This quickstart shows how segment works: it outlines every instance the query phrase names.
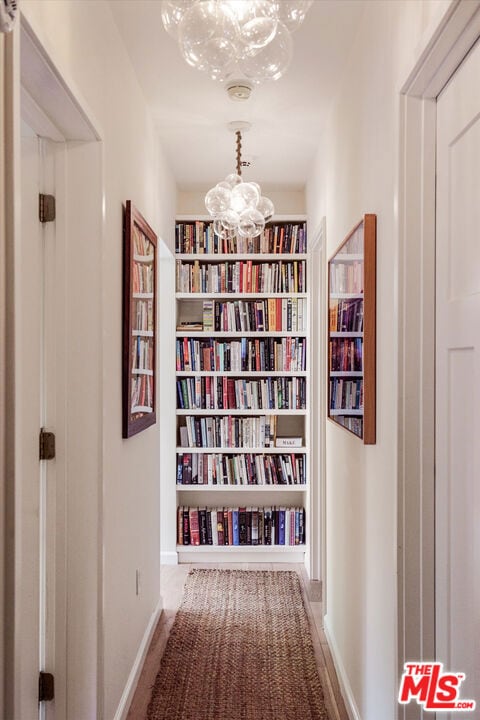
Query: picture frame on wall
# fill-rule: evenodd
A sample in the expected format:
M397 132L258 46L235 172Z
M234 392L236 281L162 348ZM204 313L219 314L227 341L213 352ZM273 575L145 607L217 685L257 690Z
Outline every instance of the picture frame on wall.
M123 290L123 360L122 383L122 436L127 439L156 423L156 352L157 332L156 328L157 280L157 236L145 219L129 199L125 204Z
M365 444L375 444L376 440L376 214L366 214L347 236L330 259L328 266L328 419L362 439Z

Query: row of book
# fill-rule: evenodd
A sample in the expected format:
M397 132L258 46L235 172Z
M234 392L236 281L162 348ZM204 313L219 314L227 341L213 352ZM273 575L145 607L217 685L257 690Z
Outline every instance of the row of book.
M134 223L133 228L133 233L134 255L145 258L147 257L153 260L154 258L154 246L147 237L146 237Z
M344 416L338 415L334 419L335 421L358 436L363 437L363 417L348 416Z
M211 300L203 300L203 312L202 329L206 331L235 329L245 331L251 330L260 331L275 331L282 330L294 332L304 332L307 328L307 298L270 298L270 299L245 302L241 301L222 303Z
M254 238L243 238L239 236L221 238L213 232L213 226L211 222L196 221L192 222L180 222L176 224L176 253L216 254L243 253L269 253L290 254L307 252L306 223L285 223L273 225L267 225L261 235Z
M140 336L137 336L134 342L132 342L132 361L131 365L133 373L140 371L153 371L153 338L144 339Z
M220 448L266 448L275 446L277 416L243 417L230 416L199 417L195 416L185 416L185 425L180 426L179 430L181 447Z
M257 485L306 485L306 463L304 454L254 454L246 453L237 455L221 453L206 454L202 453L177 453L177 484L186 485Z
M362 222L348 240L343 246L341 250L341 255L348 255L363 254L364 250L364 226Z
M330 380L330 409L360 410L363 409L363 378L358 378L349 380L335 377Z
M284 338L243 338L239 340L221 341L211 338L205 340L184 337L176 339L176 371L231 371L236 372L251 371L266 372L285 371L298 372L306 370L307 352L307 340L303 338L288 337Z
M152 263L133 262L132 267L132 291L134 294L145 293L153 293L154 267Z
M332 338L329 342L330 371L358 372L362 372L363 368L363 342L362 338L356 337L354 338Z
M153 375L139 374L137 375L133 375L131 379L131 414L142 412L152 412L153 404Z
M346 263L335 261L330 262L330 292L335 293L355 293L359 294L363 293L363 261L346 262Z
M202 326L204 330L247 332L253 331L260 332L292 331L294 322L292 317L293 305L288 303L288 298L269 298L264 300L252 301L237 300L233 301L213 301L213 327ZM296 307L297 312L296 327L298 332L306 330L307 322L306 309L306 299L302 298L305 302L297 302Z
M260 292L265 293L306 292L306 266L305 261L282 261L266 263L256 262L251 260L216 263L202 263L197 260L191 263L177 260L176 267L176 286L177 292L190 293L251 293Z
M180 506L177 510L177 545L190 546L253 546L264 545L293 546L305 544L305 509L300 507L229 507L217 508Z
M335 298L331 298L329 309L329 328L330 332L363 332L363 299L344 299L340 300Z
M133 326L136 330L149 331L153 331L154 322L153 321L153 300L151 299L146 300L140 299L135 299L132 306L133 322Z
M177 408L182 409L237 409L241 410L270 409L306 409L306 378L286 377L254 379L200 376L202 377L177 379Z

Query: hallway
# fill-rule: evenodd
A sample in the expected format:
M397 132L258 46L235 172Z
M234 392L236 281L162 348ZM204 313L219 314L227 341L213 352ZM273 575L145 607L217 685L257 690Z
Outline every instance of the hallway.
M314 646L318 672L322 683L329 720L349 720L341 694L331 655L323 630L323 618L320 582L309 581L303 565L298 564L252 563L223 563L219 564L197 563L173 566L161 565L161 581L163 590L164 608L150 645L131 706L126 720L144 720L150 698L151 689L155 679L162 654L182 596L183 584L191 569L202 568L257 570L294 570L300 578Z
M437 351L442 326L436 317L437 292L443 287L449 309L451 279L461 309L440 311L454 336L459 312L468 331L478 327L479 127L477 66L463 64L480 37L480 0L315 0L292 40L290 65L284 77L256 85L240 103L224 85L186 64L175 38L163 29L161 0L20 0L14 28L0 33L0 556L0 720L143 720L153 682L189 569L236 558L235 568L295 569L301 579L331 720L410 720L418 708L400 704L398 692L405 663L437 660L469 676L465 689L480 702L479 638L469 615L480 607L478 508L477 390L478 364L474 340L461 338ZM276 241L261 253L251 244L240 252L230 237L208 254L205 244L179 249L176 228L210 223L204 197L234 166L232 123L250 126L243 136L242 175L276 205L271 227L305 223L309 245L291 245L287 264ZM376 430L374 444L365 444L359 430L367 369L359 359L365 327L334 327L327 311L331 266L359 269L359 252L342 253L344 242L368 215L376 217L374 302L369 305L375 328L369 365ZM126 207L135 207L154 235L156 252L135 252L127 268ZM246 291L268 264L292 273L298 291ZM127 438L124 417L151 413L153 419ZM220 291L199 291L199 267L220 279ZM332 367L333 348L349 349L351 366ZM246 518L242 543L229 520L240 507ZM441 139L440 129L468 106L470 115ZM329 404L333 387L348 389L344 407ZM332 421L332 411L349 409L350 427ZM270 543L275 507L280 511L278 543ZM38 688L48 676L54 676L55 698ZM239 293L228 287L228 271L236 264ZM439 375L438 356L455 360ZM342 288L334 299L351 301L354 293ZM179 291L176 272L192 288ZM462 293L472 301L467 321ZM441 286L435 273L446 270Z

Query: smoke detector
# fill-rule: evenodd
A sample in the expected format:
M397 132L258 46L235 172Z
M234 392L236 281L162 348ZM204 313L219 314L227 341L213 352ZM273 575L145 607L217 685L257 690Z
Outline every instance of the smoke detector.
M234 80L229 82L226 86L226 88L229 98L234 101L244 101L248 100L252 92L253 86L249 81L245 80Z

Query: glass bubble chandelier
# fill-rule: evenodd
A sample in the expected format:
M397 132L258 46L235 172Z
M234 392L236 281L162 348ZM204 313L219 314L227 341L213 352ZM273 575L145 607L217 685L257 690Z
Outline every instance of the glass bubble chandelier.
M253 83L278 79L285 73L292 58L293 48L291 33L300 27L313 0L162 0L162 20L165 28L178 42L182 55L188 64L209 74L213 79L223 81L242 74Z
M254 182L244 182L241 175L242 164L241 157L241 130L235 125L249 125L245 123L232 123L230 128L235 129L236 139L236 172L232 173L208 191L205 197L205 205L213 220L214 233L223 238L231 238L236 236L254 238L263 232L266 221L270 220L274 213L274 205L268 197L262 196L260 186Z

